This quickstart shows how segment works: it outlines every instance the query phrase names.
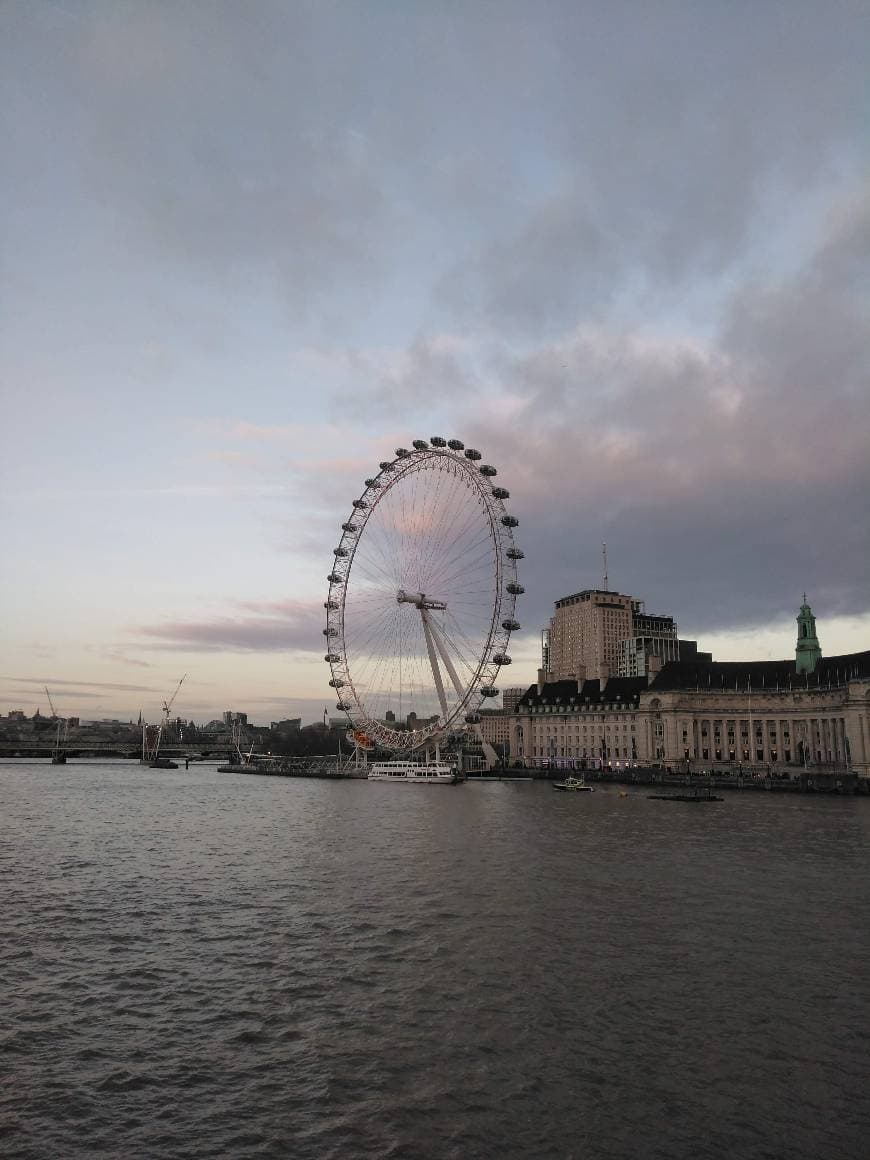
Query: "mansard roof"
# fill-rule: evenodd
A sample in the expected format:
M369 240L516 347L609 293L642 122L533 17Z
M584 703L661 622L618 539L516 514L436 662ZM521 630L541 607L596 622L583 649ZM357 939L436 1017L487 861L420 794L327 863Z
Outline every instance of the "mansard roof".
M820 658L813 673L797 673L795 660L720 662L667 662L649 686L650 690L658 691L707 689L770 690L804 687L840 687L853 679L870 679L870 651Z
M549 682L543 685L540 695L537 684L530 685L518 703L517 709L543 705L578 705L622 702L626 704L637 704L639 694L647 687L646 677L618 678L614 677L607 680L602 689L602 683L596 679L584 680L578 690L578 681L572 679Z

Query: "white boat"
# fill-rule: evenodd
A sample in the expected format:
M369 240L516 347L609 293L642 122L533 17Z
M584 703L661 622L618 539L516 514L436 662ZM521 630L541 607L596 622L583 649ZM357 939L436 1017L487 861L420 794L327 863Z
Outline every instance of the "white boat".
M368 774L368 780L422 784L451 784L458 781L458 771L448 763L438 761L425 764L408 761L396 760L395 761L377 762L371 764Z
M578 791L582 791L593 792L593 787L585 784L584 780L570 776L562 783L553 783L553 788L557 790Z

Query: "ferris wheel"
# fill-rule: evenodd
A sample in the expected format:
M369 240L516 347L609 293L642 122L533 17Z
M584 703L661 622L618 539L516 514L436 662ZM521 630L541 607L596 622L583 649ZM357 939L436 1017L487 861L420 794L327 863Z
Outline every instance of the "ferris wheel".
M507 650L511 632L521 627L515 618L515 598L525 590L517 580L517 560L524 558L512 535L519 521L504 508L510 492L494 483L496 467L480 463L481 453L458 440L436 437L414 440L413 449L397 448L395 459L381 461L378 474L367 480L344 525L329 580L325 634L332 686L339 696L337 709L347 714L359 743L407 753L436 738L478 722L480 705L499 694L495 683L500 670L512 662Z

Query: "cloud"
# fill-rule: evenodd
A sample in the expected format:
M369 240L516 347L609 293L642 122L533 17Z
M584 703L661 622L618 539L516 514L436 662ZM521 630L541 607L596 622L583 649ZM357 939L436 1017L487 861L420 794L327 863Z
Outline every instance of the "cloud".
M534 338L563 331L582 317L597 321L629 309L634 315L687 306L687 294L704 301L720 295L762 255L772 264L786 264L794 248L804 206L840 187L854 162L866 65L854 10L840 9L838 20L802 9L800 20L787 20L784 9L768 8L749 24L737 8L687 12L684 4L660 4L644 10L614 6L591 19L579 8L554 7L549 32L559 46L549 54L547 78L534 87L539 107L560 104L536 125L538 137L526 143L528 164L542 166L548 177L514 193L508 212L495 213L439 275L436 296L458 322Z
M141 692L158 693L162 691L153 687L119 683L86 681L62 679L54 677L37 678L15 677L0 677L0 680L28 686L37 686L41 691L47 685L49 689L68 687L75 690L88 689L96 689L112 691Z
M188 652L315 652L322 648L322 629L325 622L322 603L289 600L269 602L248 602L240 604L240 609L247 614L224 615L205 620L174 621L138 626L133 632L146 640L140 647Z
M141 668L149 668L153 667L150 662L144 660L138 656L130 656L127 650L118 646L105 645L99 646L96 650L100 656L112 662L127 666L131 666Z
M377 462L435 427L480 447L513 493L528 594L521 620L543 623L554 596L599 581L599 541L610 543L612 580L692 626L756 623L787 608L805 586L827 612L866 607L868 415L867 186L858 184L866 153L866 22L864 5L577 4L571 0L491 5L291 5L265 0L255 8L220 0L204 5L0 5L0 67L8 126L5 260L15 316L6 377L22 397L7 413L6 471L20 491L53 499L21 538L35 559L63 542L68 571L90 576L100 534L121 541L104 516L106 496L123 502L128 529L145 510L190 546L198 534L224 541L293 555L302 585L315 555L327 560L340 524ZM138 637L149 649L303 650L318 617L266 605L158 618L144 600ZM194 425L201 454L191 455L189 415L230 415ZM211 557L204 551L177 582L193 585ZM43 608L63 609L65 593L44 591ZM64 522L57 495L83 509Z
M469 342L456 334L440 333L427 336L417 336L406 349L345 352L348 369L357 385L354 392L337 392L337 404L350 413L368 417L394 414L398 400L404 409L422 404L429 408L474 392L477 382ZM369 385L362 393L359 388L360 382Z
M583 323L551 340L527 345L521 353L504 343L489 372L502 378L511 404L504 410L472 398L464 408L463 433L500 467L500 477L513 492L512 509L522 518L517 538L527 554L521 570L528 593L519 619L544 624L554 598L601 582L600 541L609 544L612 583L677 616L690 631L757 623L791 612L804 587L827 615L854 614L866 608L866 561L870 556L866 498L870 491L870 299L861 271L870 268L870 191L863 185L831 214L829 229L789 276L741 283L724 305L719 332L706 336L664 328Z

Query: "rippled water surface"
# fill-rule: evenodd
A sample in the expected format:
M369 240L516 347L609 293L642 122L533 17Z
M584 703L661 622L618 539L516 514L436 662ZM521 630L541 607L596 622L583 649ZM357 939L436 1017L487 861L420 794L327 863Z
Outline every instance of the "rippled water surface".
M135 763L1 764L0 769L0 1152L7 1157L655 1157L862 1158L870 1155L867 1064L870 1044L870 800L731 794L722 805L684 806L618 796L612 786L584 795L557 794L547 785L500 783L421 787L239 776L202 766L176 772L144 770Z

